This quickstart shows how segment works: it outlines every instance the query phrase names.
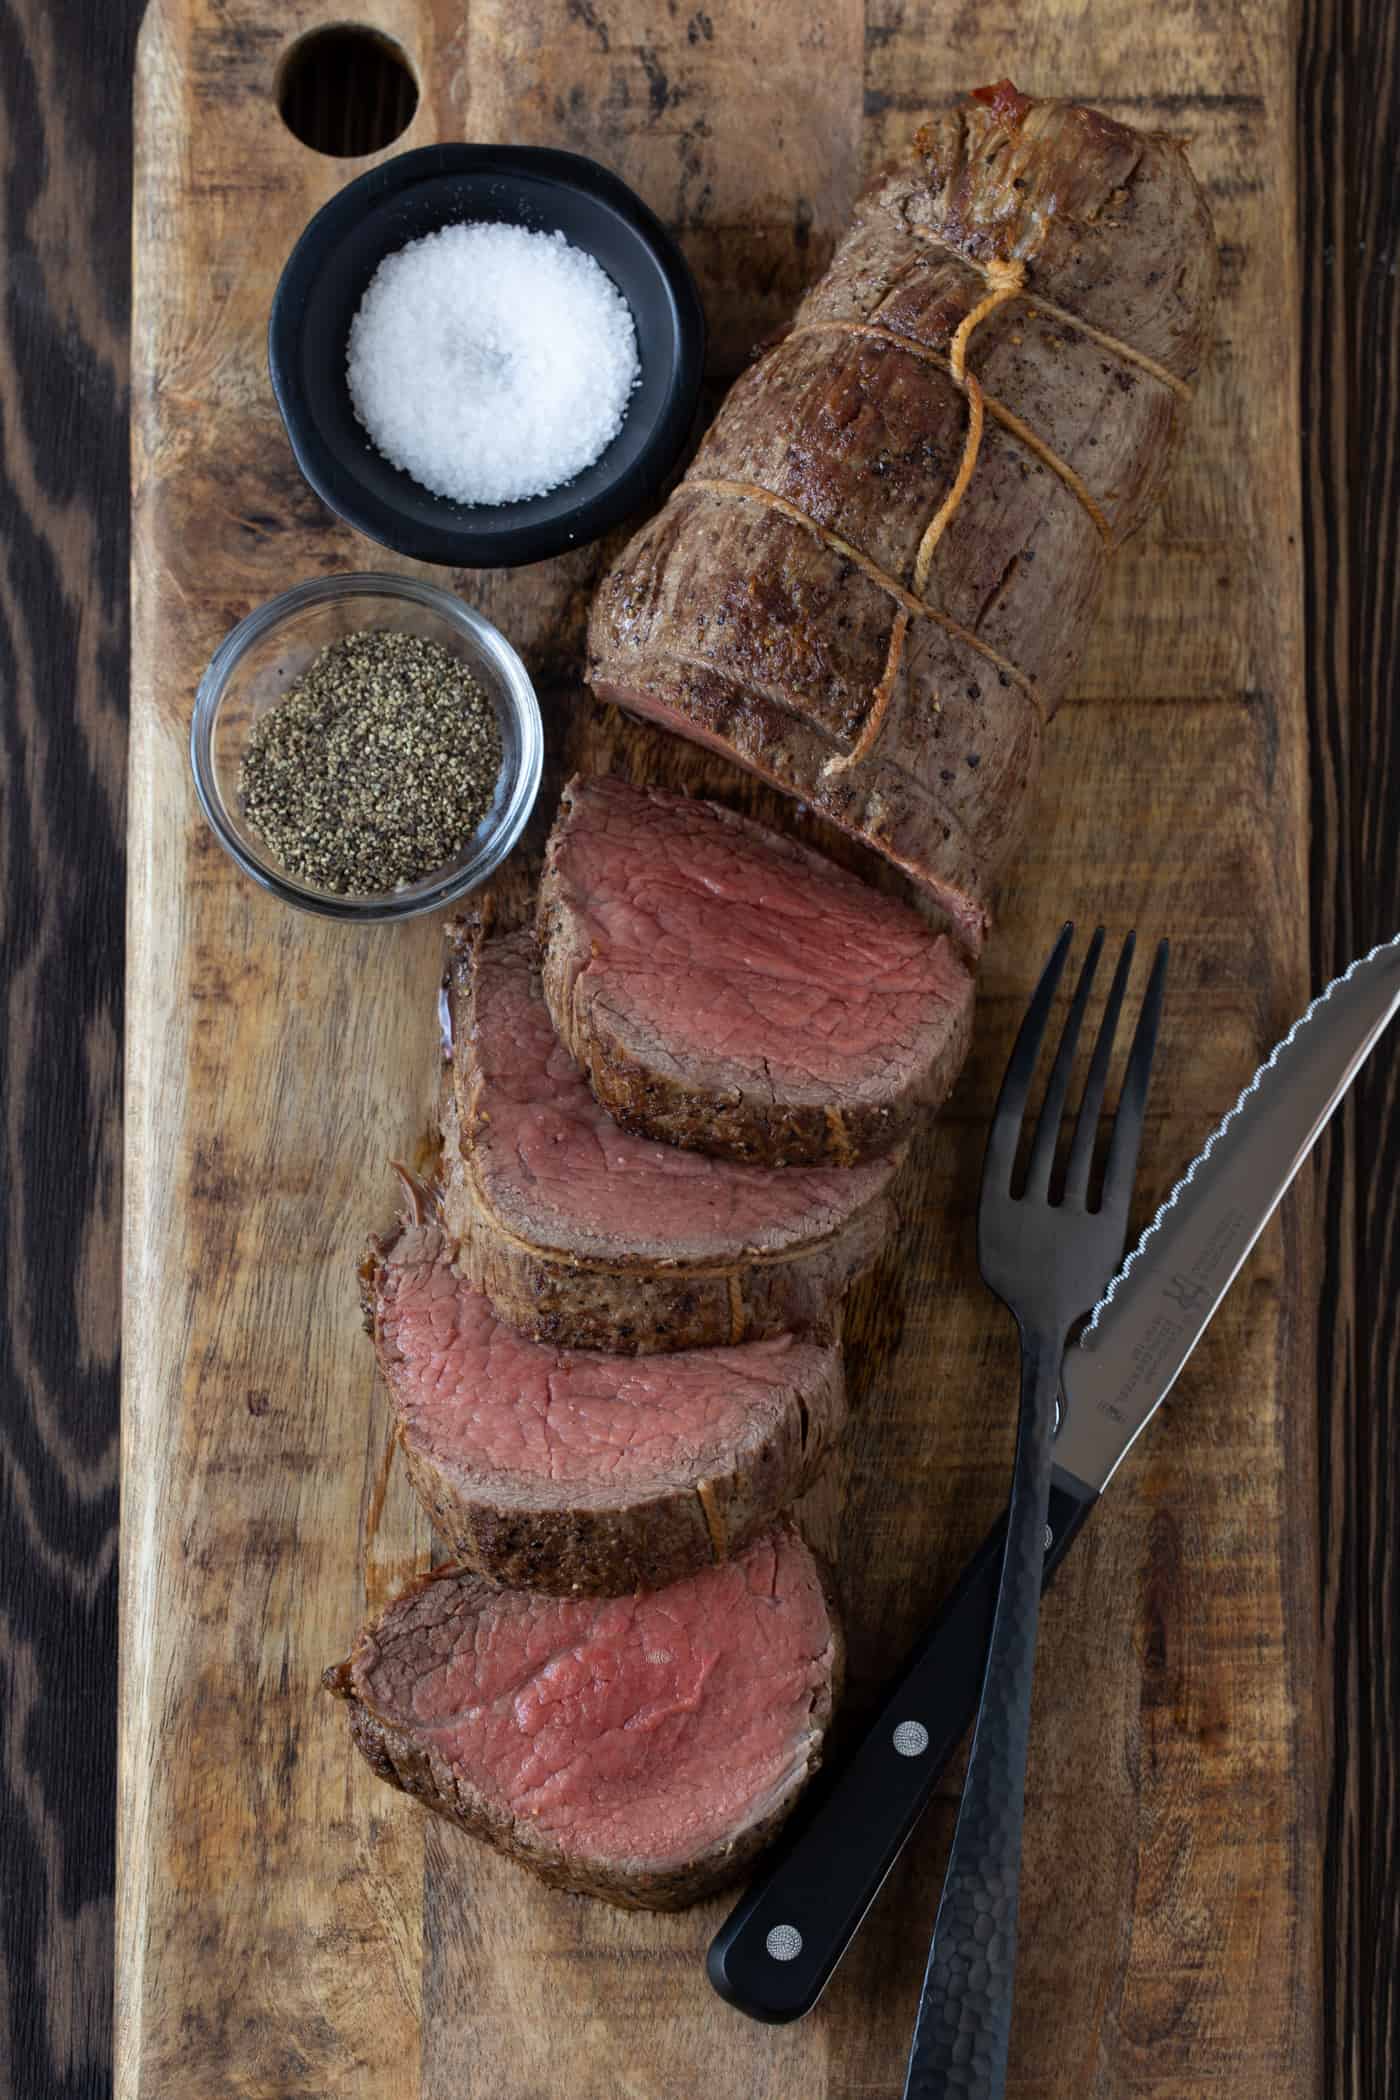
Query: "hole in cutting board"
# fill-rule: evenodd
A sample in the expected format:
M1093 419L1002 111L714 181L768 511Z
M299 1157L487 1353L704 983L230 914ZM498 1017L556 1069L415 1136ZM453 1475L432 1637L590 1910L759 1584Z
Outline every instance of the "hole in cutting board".
M317 152L335 157L356 158L377 152L400 136L414 117L419 97L416 79L403 49L379 30L355 25L335 25L308 33L293 44L282 62L277 85L278 108L284 122L297 139Z

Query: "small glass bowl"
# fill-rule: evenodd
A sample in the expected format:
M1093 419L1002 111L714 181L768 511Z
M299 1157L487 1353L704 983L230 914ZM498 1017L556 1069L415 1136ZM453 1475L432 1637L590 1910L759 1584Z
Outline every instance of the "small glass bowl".
M413 578L384 573L360 573L307 581L262 604L240 622L215 652L197 690L191 730L191 760L198 799L216 835L241 870L285 903L307 911L356 922L390 921L446 908L487 880L519 839L538 793L543 757L543 726L532 682L514 649L490 622L448 592ZM457 857L417 881L393 891L360 895L331 893L300 880L280 863L242 813L238 779L244 750L256 720L281 700L325 644L366 628L406 631L441 643L469 667L494 707L502 744L502 766L491 807Z

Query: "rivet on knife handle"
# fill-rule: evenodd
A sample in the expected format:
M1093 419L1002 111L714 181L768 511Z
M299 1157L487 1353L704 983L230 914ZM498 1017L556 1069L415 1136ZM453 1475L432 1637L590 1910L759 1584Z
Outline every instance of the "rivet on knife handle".
M930 1630L916 1647L859 1743L824 1784L818 1781L809 1806L720 1930L708 1951L708 1975L719 1993L742 2012L769 2023L801 2018L815 2004L921 1814L976 1710L996 1596L1005 1532L1003 1517L967 1565ZM1066 1490L1052 1485L1044 1579L1047 1583L1096 1500Z

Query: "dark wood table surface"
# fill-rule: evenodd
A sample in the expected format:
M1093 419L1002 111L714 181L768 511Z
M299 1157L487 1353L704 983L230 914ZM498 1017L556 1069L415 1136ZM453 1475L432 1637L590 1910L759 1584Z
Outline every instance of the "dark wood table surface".
M113 1866L128 502L126 380L129 303L130 79L141 0L0 0L0 790L3 1181L0 1349L0 2090L12 2100L93 2100L109 2091ZM1297 77L1303 277L1302 431L1312 784L1311 955L1317 984L1400 925L1400 0L1301 0ZM1327 1223L1316 1385L1321 1545L1326 1767L1320 1774L1328 2100L1393 2100L1400 2082L1400 1067L1393 1053L1364 1074L1316 1166Z

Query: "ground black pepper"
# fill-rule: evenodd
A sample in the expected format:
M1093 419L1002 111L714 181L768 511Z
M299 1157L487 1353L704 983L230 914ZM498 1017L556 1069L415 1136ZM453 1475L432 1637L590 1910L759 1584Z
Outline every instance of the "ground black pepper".
M337 894L368 894L403 887L454 859L490 807L503 757L493 706L468 668L441 643L415 634L371 628L326 645L282 701L266 713L252 730L242 764L240 786L245 815L283 866L299 879Z

